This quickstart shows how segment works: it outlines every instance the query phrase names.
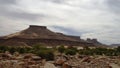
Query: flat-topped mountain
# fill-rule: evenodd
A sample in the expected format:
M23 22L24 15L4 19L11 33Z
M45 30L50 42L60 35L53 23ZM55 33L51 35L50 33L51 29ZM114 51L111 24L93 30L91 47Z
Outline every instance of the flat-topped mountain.
M2 37L0 37L0 44L3 45L32 45L40 43L48 45L79 45L77 46L89 45L93 46L94 44L90 42L86 41L80 39L80 36L71 36L60 33L57 33L50 30L45 26L30 25L28 28L22 31L12 34Z
M56 33L48 29L47 28L46 26L42 26L30 25L29 28L28 28L24 30L23 31L8 35L9 36L5 36L6 40L7 39L15 37L18 38L31 39L52 39L65 40L75 41L79 41L80 39L80 37L78 36L68 36L61 33Z

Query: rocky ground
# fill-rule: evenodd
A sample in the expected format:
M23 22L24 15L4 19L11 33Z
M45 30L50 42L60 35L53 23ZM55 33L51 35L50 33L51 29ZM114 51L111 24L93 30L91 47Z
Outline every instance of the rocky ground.
M42 58L33 54L20 54L16 52L14 55L13 53L13 55L8 52L4 53L0 53L0 68L120 68L120 57L118 56L110 56L112 57L108 56L89 56L75 55L77 56L59 55L55 56L55 60L51 61L47 61L44 59L40 59Z

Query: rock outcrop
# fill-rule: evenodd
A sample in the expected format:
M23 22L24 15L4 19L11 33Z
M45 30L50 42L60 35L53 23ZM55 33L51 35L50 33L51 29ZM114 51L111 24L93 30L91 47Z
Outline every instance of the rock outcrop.
M102 45L102 43L98 42L98 40L97 39L93 39L87 38L87 40L85 41L92 43L94 43L96 45Z

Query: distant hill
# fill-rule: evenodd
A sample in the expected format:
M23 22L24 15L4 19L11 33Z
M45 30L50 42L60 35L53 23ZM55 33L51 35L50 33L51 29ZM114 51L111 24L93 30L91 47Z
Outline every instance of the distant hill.
M30 25L29 28L26 29L22 31L15 33L2 37L0 37L0 45L13 45L11 46L16 45L14 46L21 45L34 45L40 43L48 45L53 45L51 46L56 45L66 45L70 46L70 45L74 46L72 45L83 46L87 45L91 46L95 46L97 42L98 44L99 42L93 39L93 42L89 40L85 41L85 40L80 39L80 36L71 36L60 33L57 33L52 31L46 28L48 27L44 26L40 26L34 25Z
M112 44L109 46L116 47L120 46L120 44Z

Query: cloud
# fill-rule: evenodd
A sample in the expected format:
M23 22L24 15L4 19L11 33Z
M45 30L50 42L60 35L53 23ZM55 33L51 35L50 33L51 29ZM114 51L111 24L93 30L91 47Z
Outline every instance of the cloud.
M112 12L116 14L120 14L120 8L119 10L120 4L120 0L115 0L117 1L112 0L108 0L106 1L108 6L108 7L110 10Z
M69 35L78 35L79 36L84 32L75 31L77 30L69 28L58 26L50 26L50 30L51 29L57 32L61 32ZM71 34L71 33L72 33L73 34ZM81 33L81 34L80 35L80 33Z
M3 5L15 4L16 2L16 0L0 0L0 4Z
M30 25L34 24L35 25L43 25L47 26L52 30L57 32L59 31L65 33L65 34L79 35L83 38L87 38L88 37L93 38L97 38L102 42L108 44L114 43L118 43L120 40L119 34L120 30L119 31L120 19L120 8L119 10L120 4L119 6L120 1L119 0L113 1L115 0L0 0L0 9L1 7L0 14L0 21L1 19L0 27L2 27L0 30L2 32L0 35L10 34L11 33L16 32L16 28L19 31ZM10 28L11 27L16 27L14 28ZM9 32L7 29L9 28Z

